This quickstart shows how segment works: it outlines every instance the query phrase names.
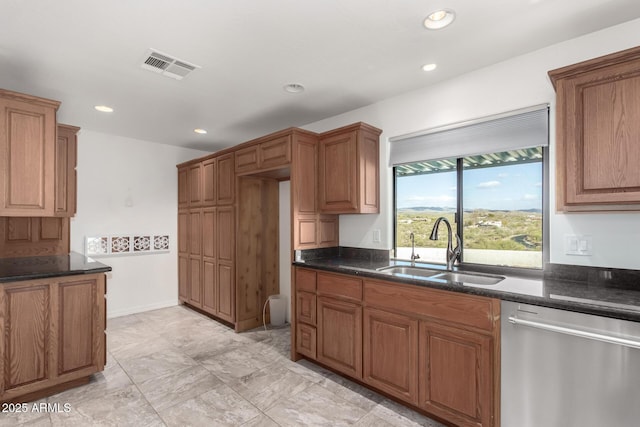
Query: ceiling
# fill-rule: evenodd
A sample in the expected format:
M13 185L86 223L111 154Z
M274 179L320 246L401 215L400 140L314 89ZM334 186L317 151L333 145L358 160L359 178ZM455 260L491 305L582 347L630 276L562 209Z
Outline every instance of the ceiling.
M94 131L209 151L213 151L292 126L301 126L425 86L568 39L640 17L640 0L193 0L0 0L0 87L62 101L57 120ZM201 67L179 81L140 68L150 47ZM441 8L453 9L457 16L452 25L439 31L427 30L421 24L427 15ZM282 87L289 83L304 84L306 91L296 94L286 93ZM115 108L114 113L99 113L92 108L100 103ZM437 63L437 69L426 73L420 68L427 63ZM195 135L193 128L206 128L207 135Z

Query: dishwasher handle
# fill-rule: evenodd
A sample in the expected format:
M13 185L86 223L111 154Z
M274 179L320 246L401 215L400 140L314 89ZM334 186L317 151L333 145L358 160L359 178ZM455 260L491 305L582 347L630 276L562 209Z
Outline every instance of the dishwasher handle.
M522 319L515 316L509 316L508 321L515 325L520 325L539 329L558 333L570 335L587 339L599 341L633 348L640 349L640 341L629 339L587 331L539 322Z

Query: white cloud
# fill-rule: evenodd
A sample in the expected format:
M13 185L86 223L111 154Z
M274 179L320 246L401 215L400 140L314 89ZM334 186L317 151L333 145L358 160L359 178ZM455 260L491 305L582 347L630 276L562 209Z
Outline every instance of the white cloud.
M404 198L404 203L412 203L414 204L418 202L423 203L443 202L447 202L456 201L456 197L448 195L439 195L427 196L411 195Z
M523 196L523 200L535 200L539 199L538 195L532 194L526 194Z
M542 182L539 182L534 185L536 187L542 187Z
M509 176L509 174L507 173L499 173L498 176L498 178L502 178L503 179Z
M479 183L477 186L477 188L482 189L499 187L501 184L501 182L499 181L487 181L485 182Z

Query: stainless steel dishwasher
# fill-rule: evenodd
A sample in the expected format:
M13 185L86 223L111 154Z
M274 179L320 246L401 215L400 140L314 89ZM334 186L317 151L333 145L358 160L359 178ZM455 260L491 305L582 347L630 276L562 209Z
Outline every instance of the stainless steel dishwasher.
M604 427L640 426L640 323L607 318L536 306L503 301L501 307L501 427Z

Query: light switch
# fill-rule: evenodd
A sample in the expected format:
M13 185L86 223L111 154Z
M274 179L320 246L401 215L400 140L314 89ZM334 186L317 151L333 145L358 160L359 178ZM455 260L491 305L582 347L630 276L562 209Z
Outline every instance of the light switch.
M565 235L565 254L570 255L589 256L593 254L592 247L592 235Z
M374 243L380 243L381 241L381 231L378 229L372 231L372 239Z

